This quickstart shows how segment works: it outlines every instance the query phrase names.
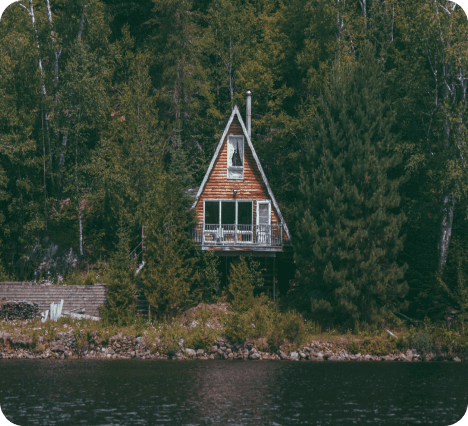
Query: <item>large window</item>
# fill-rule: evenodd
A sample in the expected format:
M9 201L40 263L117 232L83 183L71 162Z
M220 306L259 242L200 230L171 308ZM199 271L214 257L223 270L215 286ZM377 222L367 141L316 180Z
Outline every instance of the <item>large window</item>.
M205 201L204 206L204 222L206 226L209 225L210 229L214 225L227 225L225 226L236 225L246 227L252 225L252 208L253 204L252 201L240 200L222 200L220 201Z
M243 179L244 169L244 136L235 136L229 135L227 143L227 179Z

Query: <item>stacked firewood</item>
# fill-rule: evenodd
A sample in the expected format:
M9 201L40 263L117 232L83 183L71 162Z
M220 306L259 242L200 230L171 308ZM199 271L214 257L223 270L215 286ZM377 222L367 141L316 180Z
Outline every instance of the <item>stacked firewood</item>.
M13 320L21 320L32 319L36 318L40 316L39 310L37 304L25 301L8 301L4 299L0 301L0 319Z

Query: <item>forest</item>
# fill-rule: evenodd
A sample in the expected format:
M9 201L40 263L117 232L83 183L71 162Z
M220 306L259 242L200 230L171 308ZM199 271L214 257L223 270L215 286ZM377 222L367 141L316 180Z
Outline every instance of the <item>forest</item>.
M148 264L138 276L154 309L169 313L212 297L218 281L214 256L197 254L187 232L195 219L187 207L189 190L200 185L234 104L245 112L245 90L252 90L252 142L293 237L296 272L287 294L280 295L284 304L319 320L340 324L376 323L396 312L420 319L446 320L447 315L463 319L468 310L468 222L467 123L468 21L462 9L451 1L399 0L22 0L9 6L0 20L0 281L50 280L54 282L95 280L96 274L107 274L110 296L123 309L132 304L135 271L129 267L128 255L141 241L142 226L147 226L146 249ZM232 273L259 281L254 263L241 262Z

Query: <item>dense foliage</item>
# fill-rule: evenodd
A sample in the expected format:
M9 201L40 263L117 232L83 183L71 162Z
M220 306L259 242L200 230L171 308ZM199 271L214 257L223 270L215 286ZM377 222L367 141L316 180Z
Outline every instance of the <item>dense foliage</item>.
M147 296L160 313L169 314L201 298L212 299L218 280L202 273L204 267L186 233L193 220L183 194L201 182L233 104L243 110L245 89L253 90L252 138L258 155L295 241L297 277L288 301L303 312L326 312L331 321L379 321L389 313L407 308L406 315L442 319L449 312L467 313L468 194L466 108L468 23L463 10L454 3L413 0L336 2L327 0L139 0L23 0L8 7L0 21L0 277L17 280L68 277L112 262L121 245L120 232L127 233L129 251L140 243L142 226L148 226L147 265L140 276Z

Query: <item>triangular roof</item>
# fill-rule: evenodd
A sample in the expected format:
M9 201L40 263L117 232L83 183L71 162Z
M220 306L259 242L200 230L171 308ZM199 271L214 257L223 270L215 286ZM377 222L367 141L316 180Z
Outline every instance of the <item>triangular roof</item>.
M198 190L195 201L191 208L195 208L203 191L215 164L216 160L220 154L222 146L232 122L235 116L237 116L243 132L253 156L269 195L288 238L291 242L291 237L287 226L284 220L278 205L269 184L249 136L237 105L235 105L233 109L230 117L216 149L208 169L205 175L201 185Z

